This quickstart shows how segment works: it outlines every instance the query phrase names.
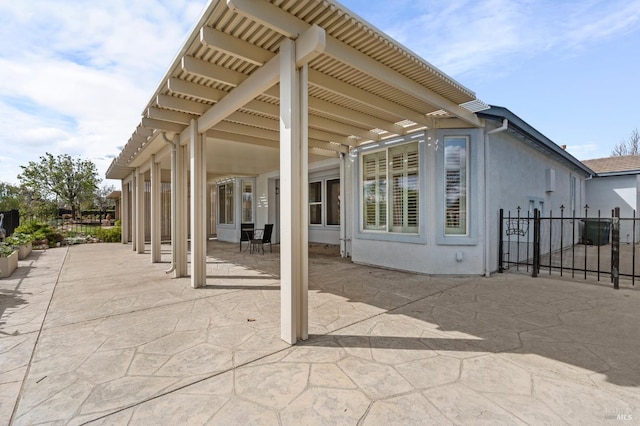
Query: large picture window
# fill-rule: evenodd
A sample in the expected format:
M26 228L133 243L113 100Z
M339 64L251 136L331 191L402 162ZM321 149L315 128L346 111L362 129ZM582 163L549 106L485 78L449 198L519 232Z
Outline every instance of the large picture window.
M418 233L419 228L419 157L418 142L391 147L385 150L362 155L363 207L363 230L376 230L400 233Z
M220 224L232 224L234 223L233 182L229 182L218 185L218 216Z
M445 137L444 143L445 197L445 235L468 235L468 160L468 137L452 136L454 137Z

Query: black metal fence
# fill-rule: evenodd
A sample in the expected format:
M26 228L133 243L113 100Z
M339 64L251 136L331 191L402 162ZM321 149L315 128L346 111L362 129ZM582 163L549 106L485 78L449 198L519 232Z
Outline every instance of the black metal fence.
M577 277L585 279L591 277L598 280L609 279L615 288L619 288L620 280L635 287L635 281L640 278L636 254L640 240L640 218L636 218L636 212L629 218L621 218L619 208L613 209L610 215L605 216L599 211L595 214L589 214L589 207L585 205L584 216L578 216L573 212L567 216L562 206L557 216L550 211L548 216L542 216L538 209L524 215L519 207L515 212L500 210L499 268L499 272L510 270L528 272L534 277L544 274Z
M84 210L75 216L71 210L63 209L59 209L51 214L21 214L16 210L5 212L3 226L7 232L7 236L10 236L19 225L23 225L34 222L49 224L59 233L65 236L91 235L94 228L114 226L115 211L111 210L100 211L98 210Z

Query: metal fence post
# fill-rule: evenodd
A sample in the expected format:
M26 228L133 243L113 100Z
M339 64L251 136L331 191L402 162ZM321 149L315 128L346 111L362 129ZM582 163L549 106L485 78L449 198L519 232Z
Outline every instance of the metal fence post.
M540 229L541 225L540 220L540 213L539 209L534 209L534 228L533 251L533 266L532 277L537 277L539 272L540 264Z
M498 273L504 273L503 260L503 244L504 228L503 230L504 224L504 210L501 208L499 211L499 246L498 269Z
M614 210L614 214L612 220L612 263L611 267L613 282L614 289L619 289L619 235L620 213L620 208L616 207Z

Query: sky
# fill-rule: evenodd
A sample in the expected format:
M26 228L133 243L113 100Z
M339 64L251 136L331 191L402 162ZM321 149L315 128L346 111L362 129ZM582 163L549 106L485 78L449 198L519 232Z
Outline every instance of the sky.
M613 147L630 136L634 128L640 128L640 0L342 0L342 4L469 89L484 103L506 107L580 160L610 156ZM47 152L89 159L96 164L101 178L139 123L142 111L206 6L207 0L113 0L105 1L75 0L0 0L0 182L19 184L20 166L37 160ZM117 180L104 183L118 185Z

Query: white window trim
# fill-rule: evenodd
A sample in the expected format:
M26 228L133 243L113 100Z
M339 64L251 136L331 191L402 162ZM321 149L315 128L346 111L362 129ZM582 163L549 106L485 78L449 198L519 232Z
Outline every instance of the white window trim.
M325 183L323 179L315 179L308 182L309 185L317 183L320 183L320 201L313 202L309 199L308 207L309 227L323 227L325 221L324 214L325 210L324 199L324 191ZM320 223L311 223L311 206L320 204L321 214L321 219Z
M438 149L436 157L437 189L437 221L436 244L446 246L473 246L479 244L478 230L479 226L479 201L481 197L480 191L485 191L478 185L481 179L479 163L479 151L481 147L482 129L441 129L437 131L437 139L443 141L445 137L468 137L467 156L467 235L445 233L446 223L446 209L444 149Z
M217 199L218 209L217 216L216 220L218 225L225 226L230 226L234 225L236 221L235 206L235 182L231 180L232 181L217 182L216 186L218 201ZM220 187L231 187L232 191L231 208L233 218L231 222L226 221L221 223L220 218L220 211L225 208L225 221L227 216L226 203L226 188L225 191L225 204L221 206L220 199Z
M330 178L323 179L323 193L324 197L323 202L323 222L324 226L331 229L335 229L340 228L341 224L327 224L327 215L329 210L328 207L329 197L328 190L329 188L327 182L337 180L340 186L340 177L334 177ZM341 204L339 208L344 208ZM340 220L340 216L339 214L338 220Z
M470 136L455 136L452 135L444 137L443 148L446 151L447 139L466 139L465 150L465 203L464 207L465 217L465 233L448 233L446 224L447 220L447 197L448 195L446 189L447 179L446 175L447 171L445 163L443 166L445 188L443 201L443 207L445 215L444 230L445 236L450 237L468 237L470 228L469 211L470 204L469 201L469 184L470 182L469 177L470 155L469 157L470 147ZM444 162L446 163L446 152L444 158Z
M425 144L426 132L420 132L375 144L366 145L357 149L352 152L352 158L356 158L354 170L354 200L356 208L352 210L353 223L356 224L354 238L358 239L423 244L427 244L426 221L427 185L427 161ZM397 145L404 144L409 142L418 142L419 174L419 186L418 233L399 233L377 230L365 230L363 226L364 206L362 197L363 185L363 169L362 158L363 154L373 153Z

